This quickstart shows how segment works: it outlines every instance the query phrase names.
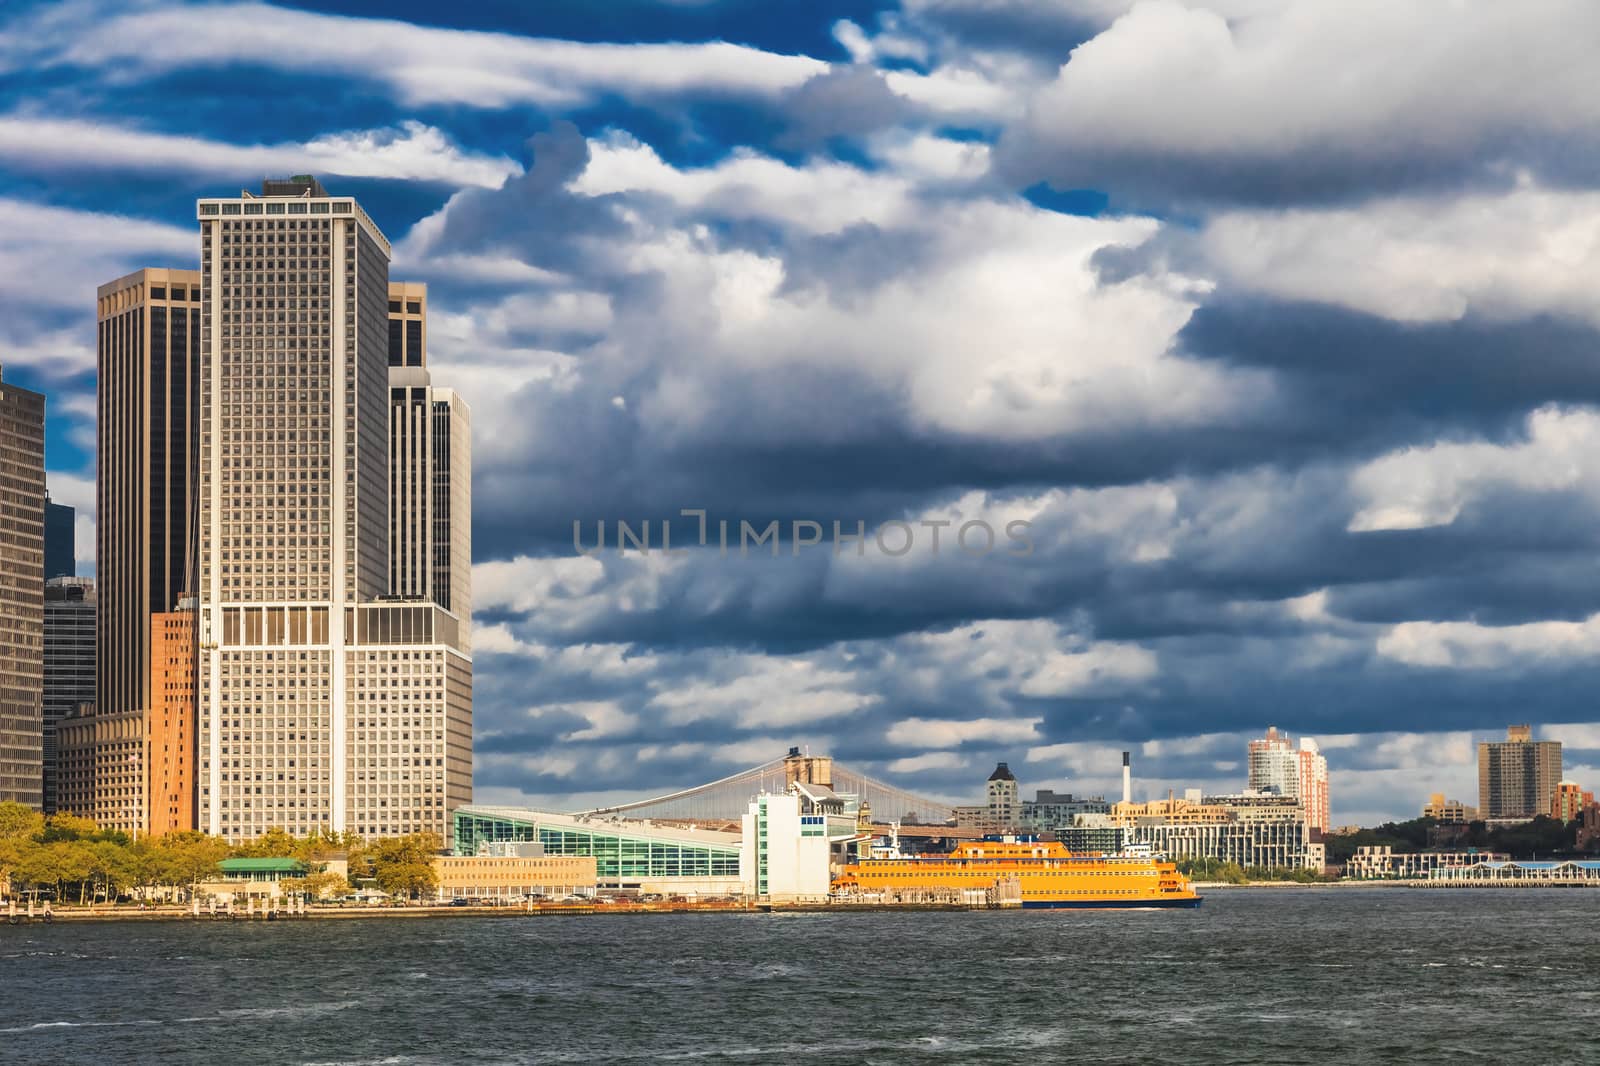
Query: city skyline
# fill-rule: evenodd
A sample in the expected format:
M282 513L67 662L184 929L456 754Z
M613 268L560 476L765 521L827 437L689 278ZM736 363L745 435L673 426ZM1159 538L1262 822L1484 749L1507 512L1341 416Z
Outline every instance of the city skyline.
M1564 745L1568 776L1588 789L1600 775L1600 729L1591 706L1600 586L1594 579L1599 373L1593 364L1593 183L1564 166L1584 86L1528 95L1493 87L1543 83L1526 64L1583 35L1465 5L1426 86L1402 76L1400 59L1436 43L1425 18L1374 19L1356 49L1326 11L1295 20L1272 5L1098 4L1028 20L1011 4L858 2L773 13L752 5L638 5L603 26L570 2L523 14L393 6L378 20L331 6L8 5L6 65L39 74L0 110L0 289L16 312L0 329L6 381L48 395L48 488L76 513L79 574L95 571L95 287L138 268L196 268L194 204L277 174L310 173L362 206L394 243L394 277L428 286L428 363L473 409L473 602L477 801L572 809L695 783L802 743L959 802L998 760L1038 787L1116 795L1122 749L1148 788L1217 791L1243 775L1243 744L1270 724L1318 741L1332 780L1334 824L1411 817L1434 791L1475 803L1477 747L1517 721ZM1032 557L793 555L576 558L572 522L683 520L685 508L730 521L1031 521ZM1374 86L1369 102L1303 97L1280 73L1350 64ZM242 32L239 19L271 21L275 34Z

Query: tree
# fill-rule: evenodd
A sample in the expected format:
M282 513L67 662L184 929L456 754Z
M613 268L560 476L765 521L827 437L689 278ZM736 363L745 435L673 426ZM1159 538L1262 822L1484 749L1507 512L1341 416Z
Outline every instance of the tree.
M414 898L422 893L431 893L438 883L431 859L442 850L442 842L436 834L424 833L379 840L364 848L363 858L370 862L373 874L380 888L390 894Z
M63 841L73 841L93 837L100 831L98 825L91 819L66 812L61 812L50 816L46 821L39 839L45 844Z
M188 885L192 893L195 886L200 880L217 875L219 862L228 856L229 848L224 841L196 831L182 831L163 836L156 846L161 850L164 875L168 883Z
M340 897L349 893L350 885L344 876L335 872L324 872L307 876L301 883L299 888L312 898L317 900Z
M235 846L232 851L233 857L246 858L287 858L296 857L296 853L302 843L281 827L272 827L259 837Z
M35 836L43 829L44 819L40 813L22 804L10 801L0 803L0 841L17 841Z

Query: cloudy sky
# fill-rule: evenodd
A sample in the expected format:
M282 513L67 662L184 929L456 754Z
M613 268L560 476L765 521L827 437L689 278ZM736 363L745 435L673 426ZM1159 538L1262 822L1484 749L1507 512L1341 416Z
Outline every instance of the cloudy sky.
M614 0L254 4L12 0L0 14L0 344L7 377L50 394L50 486L80 510L81 569L92 573L94 286L142 265L195 265L194 198L308 170L363 204L396 245L392 276L430 284L430 362L474 407L478 798L559 806L669 791L751 766L800 743L924 794L971 801L996 759L1008 759L1027 789L1112 790L1131 747L1141 793L1241 787L1244 738L1269 724L1319 738L1330 756L1335 823L1413 815L1430 790L1476 800L1472 743L1523 720L1568 743L1568 776L1598 784L1600 605L1600 68L1590 61L1600 8L1586 0L900 0ZM572 522L661 521L685 510L787 530L781 554L576 552ZM791 522L909 523L919 539L904 555L790 545ZM1030 522L1031 555L951 551L950 530L967 522Z

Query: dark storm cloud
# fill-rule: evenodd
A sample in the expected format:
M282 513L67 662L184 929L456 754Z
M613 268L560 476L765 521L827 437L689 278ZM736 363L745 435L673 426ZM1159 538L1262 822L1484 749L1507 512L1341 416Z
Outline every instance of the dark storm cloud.
M590 157L586 139L571 122L558 121L547 131L536 133L526 141L527 157L524 173L508 179L500 189L466 189L451 202L444 230L434 250L446 253L462 249L507 252L534 266L569 272L582 264L582 258L572 245L588 236L620 235L622 228L603 199L575 196L565 186L585 169Z
M861 138L893 126L910 116L912 109L907 101L891 91L879 71L867 66L841 66L810 79L783 97L779 105L787 116L787 126L774 142L782 149L805 149L819 147L836 138Z

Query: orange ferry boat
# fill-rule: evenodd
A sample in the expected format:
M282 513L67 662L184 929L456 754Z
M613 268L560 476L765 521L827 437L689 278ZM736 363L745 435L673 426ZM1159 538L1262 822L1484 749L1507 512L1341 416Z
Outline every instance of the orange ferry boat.
M1074 855L1058 842L1042 842L1020 838L963 842L947 855L864 859L846 866L834 883L835 892L875 893L926 890L988 890L1005 886L1024 908L1191 908L1200 906L1201 898L1173 864L1148 855Z

